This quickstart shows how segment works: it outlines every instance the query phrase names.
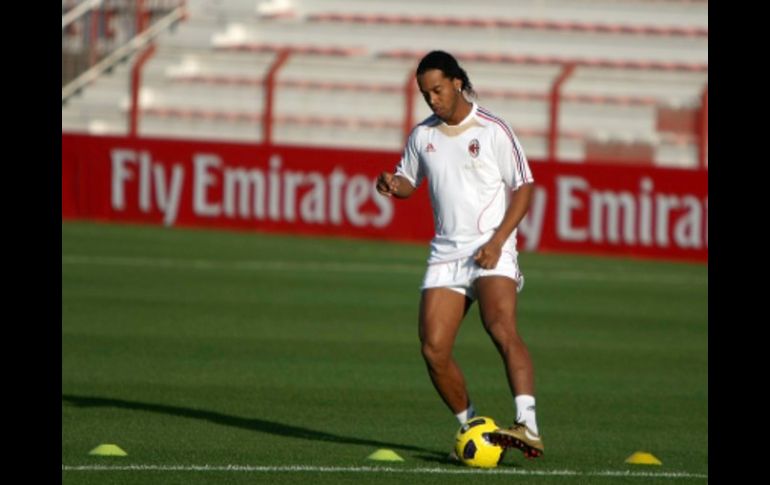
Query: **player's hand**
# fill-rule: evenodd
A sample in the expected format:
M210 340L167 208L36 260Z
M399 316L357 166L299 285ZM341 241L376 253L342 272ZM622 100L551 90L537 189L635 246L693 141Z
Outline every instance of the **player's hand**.
M376 188L379 193L385 196L389 197L393 195L398 193L398 190L400 182L398 178L394 174L387 172L382 172L379 176L377 180Z
M481 267L485 269L494 269L497 265L502 253L502 245L492 240L481 246L474 256L474 261Z

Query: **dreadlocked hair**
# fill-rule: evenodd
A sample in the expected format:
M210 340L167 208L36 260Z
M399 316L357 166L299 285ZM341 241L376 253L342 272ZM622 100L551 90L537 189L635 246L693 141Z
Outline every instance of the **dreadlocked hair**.
M416 72L416 77L431 69L439 69L448 79L457 79L461 80L462 84L461 90L475 98L476 94L465 70L460 67L456 59L451 54L439 50L435 50L430 52L423 57L418 65Z

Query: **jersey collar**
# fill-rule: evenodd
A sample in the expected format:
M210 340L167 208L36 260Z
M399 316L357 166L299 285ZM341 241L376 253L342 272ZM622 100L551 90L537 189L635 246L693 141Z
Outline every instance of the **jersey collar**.
M463 125L471 121L476 114L478 106L476 102L475 101L470 103L473 105L469 113L459 124L455 125L449 125L445 123L447 122L442 121L442 125L443 124L448 127L458 127Z

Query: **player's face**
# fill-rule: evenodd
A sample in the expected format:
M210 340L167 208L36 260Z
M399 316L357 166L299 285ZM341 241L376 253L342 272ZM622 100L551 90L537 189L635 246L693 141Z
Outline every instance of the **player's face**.
M462 84L461 80L445 77L444 73L438 69L432 69L426 71L417 77L419 88L426 102L434 113L445 122L450 121L458 121L453 119L459 103L460 95L459 89L461 88Z

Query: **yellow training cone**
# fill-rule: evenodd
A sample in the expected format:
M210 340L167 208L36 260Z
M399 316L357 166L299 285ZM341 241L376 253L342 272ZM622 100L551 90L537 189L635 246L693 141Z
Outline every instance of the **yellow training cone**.
M389 449L380 449L372 453L366 458L370 460L381 461L405 461L398 454L393 451Z
M625 460L626 463L633 464L656 465L662 465L661 461L651 454L646 452L639 451L634 453Z
M107 456L127 456L127 453L115 444L101 444L89 452L90 455Z

